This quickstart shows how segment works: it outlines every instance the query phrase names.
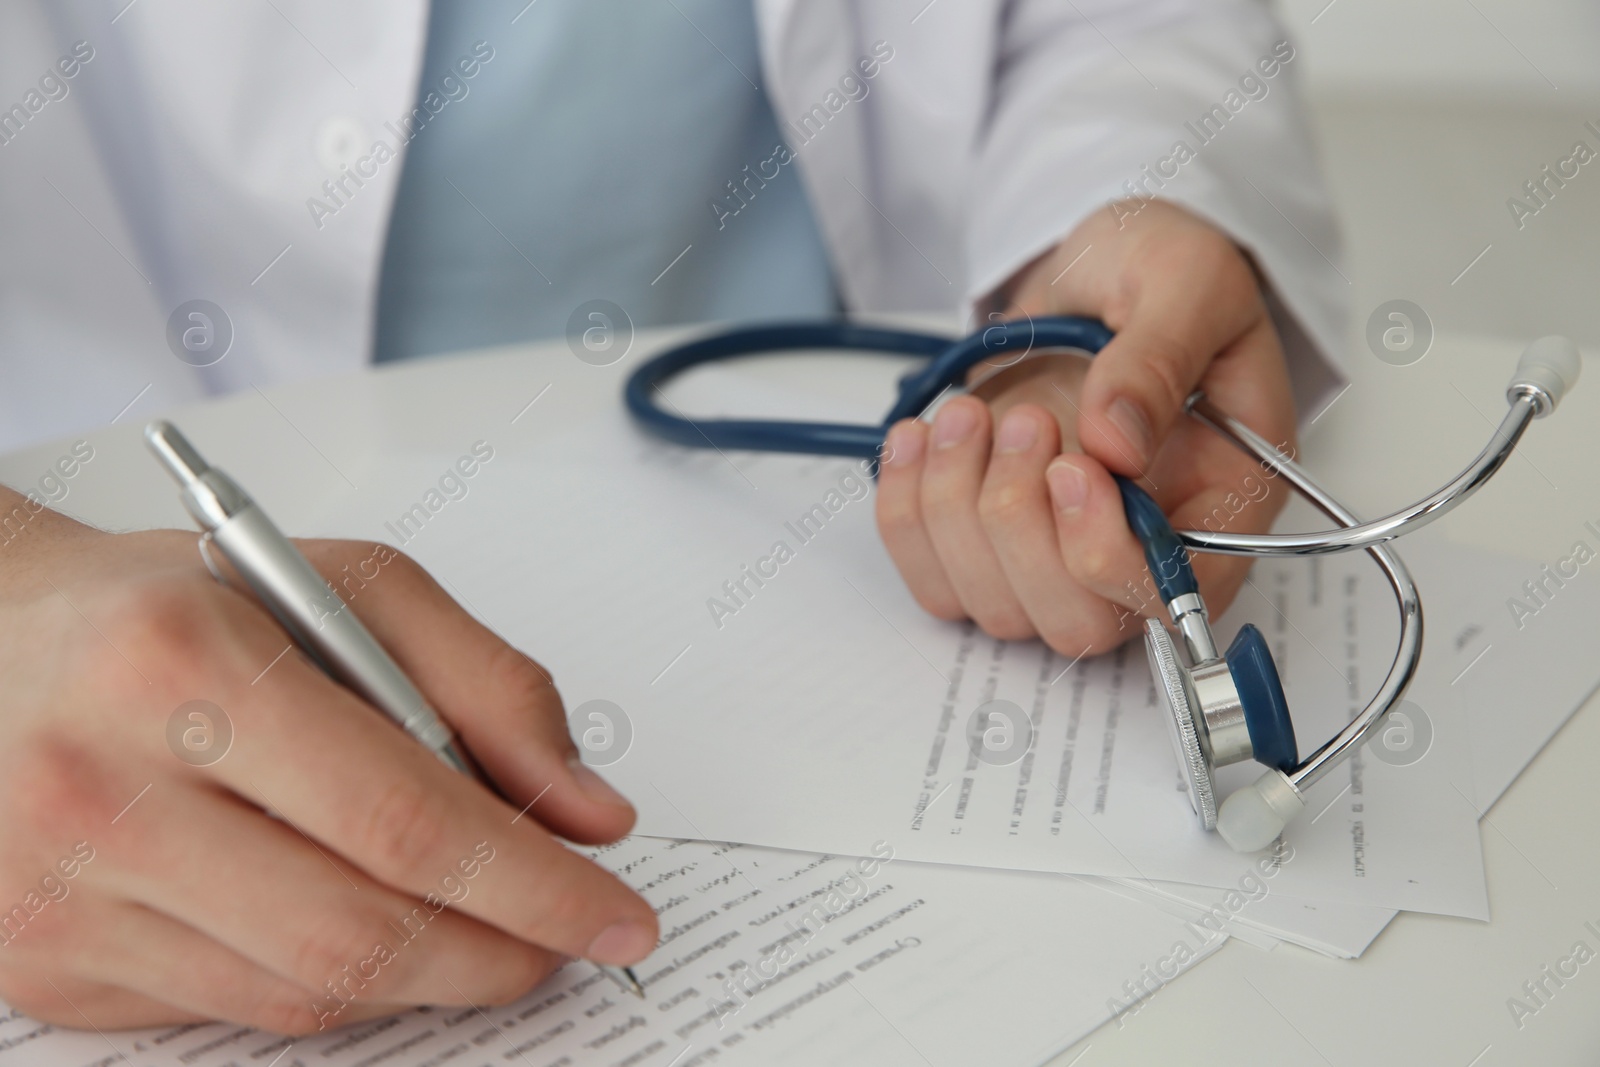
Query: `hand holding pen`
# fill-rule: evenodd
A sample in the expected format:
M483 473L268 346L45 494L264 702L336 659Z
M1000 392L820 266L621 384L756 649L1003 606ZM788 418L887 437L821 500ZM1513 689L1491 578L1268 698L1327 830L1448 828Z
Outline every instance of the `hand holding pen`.
M379 574L359 588L359 606L370 632L322 578L354 559L371 558L376 546L334 542L303 542L319 572L230 478L208 465L171 425L156 422L146 431L149 443L183 488L183 502L203 528L203 551L215 575L231 565L237 612L267 609L282 628L276 641L260 640L269 620L252 618L254 657L235 655L242 698L201 691L234 711L234 751L206 770L243 800L281 815L283 824L251 825L303 857L290 866L317 882L299 917L303 931L259 934L268 967L300 986L335 1026L369 1014L371 1006L514 999L568 955L591 959L635 993L638 982L624 966L653 948L657 927L650 907L614 878L562 845L552 834L587 843L614 840L632 825L632 809L576 758L555 689L542 669L472 620L414 563L388 548ZM435 706L458 728L500 790L496 793L464 780L477 767ZM252 866L260 889L271 890L284 867L269 847ZM452 895L439 887L446 878L468 890L443 911L430 914L429 901ZM388 940L394 965L373 966L369 944ZM286 649L285 631L325 675ZM260 901L306 897L283 885ZM257 657L255 682L242 676Z

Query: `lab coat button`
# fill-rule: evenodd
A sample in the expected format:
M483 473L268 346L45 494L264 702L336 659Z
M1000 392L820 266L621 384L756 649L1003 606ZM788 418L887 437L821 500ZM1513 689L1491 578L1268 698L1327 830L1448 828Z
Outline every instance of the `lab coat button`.
M365 128L358 120L345 116L336 116L325 119L318 127L313 140L318 164L331 173L337 173L340 167L353 164L369 143Z

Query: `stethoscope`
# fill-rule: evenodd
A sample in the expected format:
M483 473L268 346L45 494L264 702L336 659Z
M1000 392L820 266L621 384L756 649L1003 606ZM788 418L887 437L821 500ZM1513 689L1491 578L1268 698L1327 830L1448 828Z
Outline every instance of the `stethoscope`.
M1272 444L1195 392L1186 403L1187 412L1283 478L1341 528L1311 533L1247 534L1173 529L1153 499L1130 479L1117 477L1129 524L1142 544L1151 575L1179 636L1178 643L1160 619L1146 619L1146 647L1176 755L1196 817L1240 852L1265 848L1304 807L1306 792L1371 738L1403 697L1416 672L1422 645L1422 611L1413 579L1387 542L1446 513L1475 492L1504 464L1532 420L1550 413L1578 377L1581 360L1572 341L1548 336L1527 345L1506 392L1509 409L1486 448L1460 474L1430 496L1383 518L1362 522ZM1049 350L1097 354L1113 335L1102 323L1078 317L1004 322L962 339L845 324L777 325L735 330L680 345L644 363L627 379L626 407L645 429L687 447L820 454L877 460L889 428L903 418L920 416L947 391L960 386L974 366L986 360L997 371ZM1288 705L1266 640L1255 626L1246 623L1225 652L1219 652L1189 559L1189 550L1246 556L1315 555L1364 548L1381 568L1398 602L1400 627L1395 657L1379 689L1360 714L1309 756L1300 759ZM744 356L822 348L923 356L928 363L901 378L899 398L880 425L683 417L664 410L656 401L662 384L692 366ZM1252 759L1270 768L1250 786L1232 792L1219 806L1213 779L1216 768Z

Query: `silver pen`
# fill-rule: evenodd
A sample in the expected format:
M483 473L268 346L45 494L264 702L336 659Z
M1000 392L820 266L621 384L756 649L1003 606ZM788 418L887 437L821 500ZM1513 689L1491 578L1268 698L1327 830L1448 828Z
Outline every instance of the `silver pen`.
M390 717L449 766L497 792L412 682L324 579L238 484L219 469L210 466L174 426L163 420L150 423L144 432L148 445L182 488L181 501L202 530L199 550L210 572L220 581L227 582L210 552L214 545L289 635L324 671ZM631 968L596 964L622 988L644 999L644 989Z

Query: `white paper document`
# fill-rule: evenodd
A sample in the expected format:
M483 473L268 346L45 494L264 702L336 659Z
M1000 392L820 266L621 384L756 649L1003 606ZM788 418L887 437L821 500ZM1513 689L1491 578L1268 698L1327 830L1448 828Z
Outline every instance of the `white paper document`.
M589 963L571 962L523 999L509 1006L422 1009L297 1040L223 1023L141 1031L61 1030L0 1009L0 1067L223 1067L240 1064L280 1067L553 1067L576 1064L616 1067L699 1067L706 1064L858 1064L864 1067L965 1067L976 1062L1033 1067L1114 1015L1138 1010L1143 1000L1225 943L1226 937L1076 879L912 864L893 859L894 842L882 841L866 860L637 837L591 852L642 892L661 916L662 943L636 970L649 993L643 1002L623 992Z
M1600 682L1600 659L1596 658L1596 620L1600 615L1600 555L1600 510L1597 506L1594 521L1571 530L1571 540L1559 554L1543 560L1493 553L1478 553L1478 566L1450 594L1461 601L1460 624L1447 636L1458 658L1454 683L1468 718L1477 806L1483 811L1490 808Z
M1220 930L1258 948L1269 949L1284 941L1334 958L1358 958L1399 913L1392 909L1290 896L1274 891L1270 881L1242 875L1239 884L1231 888L1197 887L1180 883L1119 880L1115 883L1168 912L1199 926Z
M627 717L627 752L603 768L640 806L639 832L855 855L880 838L905 842L900 855L912 860L1230 886L1242 859L1193 822L1139 643L1093 660L1058 656L1038 642L1006 643L928 617L911 599L882 548L873 523L870 481L852 461L682 450L638 433L611 396L568 393L501 449L466 495L421 524L399 522L429 486L436 459L390 463L317 532L400 541L490 626L550 667L571 710L602 699ZM1476 820L1447 783L1465 773L1464 736L1447 717L1427 759L1407 767L1352 762L1310 792L1307 813L1289 832L1298 860L1283 872L1283 894L1484 918L1487 912ZM1393 655L1393 598L1368 558L1352 556L1261 564L1218 630L1225 640L1248 618L1269 637L1305 751L1325 740L1364 703ZM1014 762L986 762L973 755L974 714L995 699L1021 708L1031 739ZM1224 793L1258 773L1250 763L1219 772Z

